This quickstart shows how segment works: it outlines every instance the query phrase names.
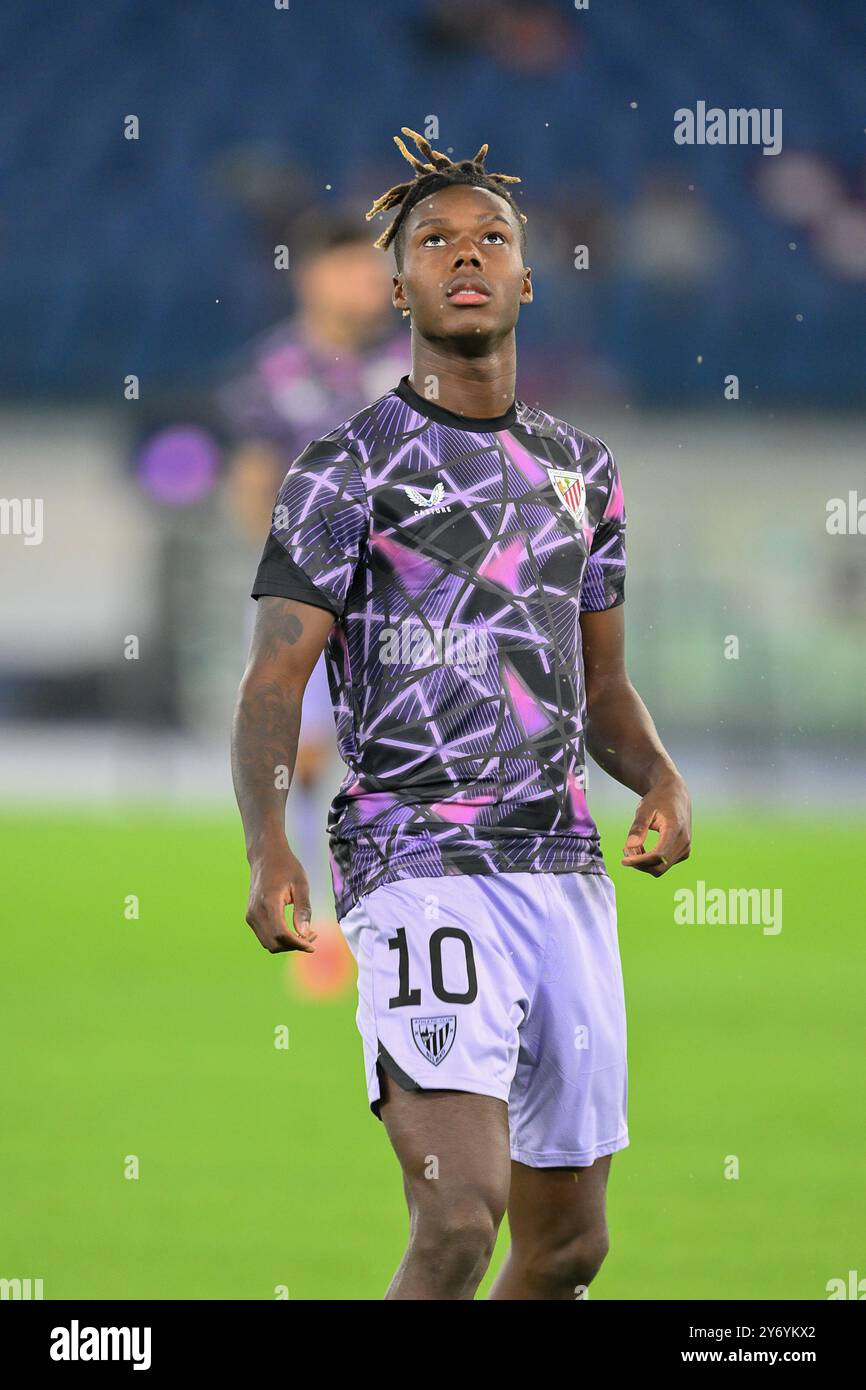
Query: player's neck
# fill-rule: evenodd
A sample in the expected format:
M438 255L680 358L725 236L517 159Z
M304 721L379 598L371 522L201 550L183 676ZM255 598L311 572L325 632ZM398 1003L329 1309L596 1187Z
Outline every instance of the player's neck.
M483 357L455 357L444 353L434 345L419 340L413 335L412 362L409 383L417 393L453 413L479 419L502 416L514 402L516 391L516 352L513 338L490 355Z

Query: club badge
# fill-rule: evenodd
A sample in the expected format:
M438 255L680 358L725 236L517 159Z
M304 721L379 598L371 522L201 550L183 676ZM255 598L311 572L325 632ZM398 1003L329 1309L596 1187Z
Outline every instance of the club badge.
M413 1038L418 1049L427 1061L435 1066L439 1065L451 1049L456 1033L457 1016L438 1016L411 1019Z
M577 521L581 520L584 514L586 502L586 488L583 476L581 472L548 467L549 478L561 503Z

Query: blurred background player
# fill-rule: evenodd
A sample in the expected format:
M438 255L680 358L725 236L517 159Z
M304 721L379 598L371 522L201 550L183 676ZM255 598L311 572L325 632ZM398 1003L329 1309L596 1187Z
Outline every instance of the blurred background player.
M310 440L385 391L410 367L409 339L403 330L394 331L390 268L372 244L358 215L313 210L293 222L287 244L296 308L263 333L228 365L215 392L219 415L231 441L227 459L224 504L252 558L258 559L262 536L269 528L274 498L289 466ZM291 832L308 869L317 911L318 948L299 971L287 965L286 984L309 994L333 994L349 988L355 968L334 917L325 843L325 824L339 756L324 656L318 662L305 692L291 808ZM243 645L248 649L256 608L245 599Z

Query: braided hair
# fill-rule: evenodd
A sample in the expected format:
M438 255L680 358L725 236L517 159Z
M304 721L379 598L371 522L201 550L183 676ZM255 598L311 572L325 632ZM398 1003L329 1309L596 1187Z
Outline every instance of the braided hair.
M390 208L399 206L399 213L373 244L385 251L393 243L398 272L402 270L405 223L409 213L422 199L444 187L462 183L488 189L504 199L515 214L519 224L521 253L526 258L525 215L503 185L521 182L519 177L501 173L490 173L483 166L489 146L484 143L472 159L454 162L445 154L434 150L423 136L406 127L401 127L403 134L411 137L428 162L423 164L398 136L392 137L402 154L415 170L414 179L395 185L377 198L366 214L367 220Z

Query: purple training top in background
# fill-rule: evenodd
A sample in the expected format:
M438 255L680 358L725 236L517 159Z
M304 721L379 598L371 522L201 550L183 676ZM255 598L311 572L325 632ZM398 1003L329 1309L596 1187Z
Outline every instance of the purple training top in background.
M402 332L360 352L348 348L323 350L302 340L297 319L291 317L267 330L245 352L242 365L217 388L216 400L225 426L236 439L266 439L278 447L287 467L309 442L333 429L333 421L346 419L392 386L395 379L410 366L409 336Z

